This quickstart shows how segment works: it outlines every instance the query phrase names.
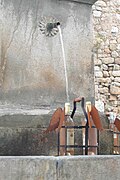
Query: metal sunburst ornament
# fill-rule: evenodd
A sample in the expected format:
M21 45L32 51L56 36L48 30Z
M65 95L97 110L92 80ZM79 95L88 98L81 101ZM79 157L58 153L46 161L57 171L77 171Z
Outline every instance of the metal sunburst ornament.
M43 17L39 23L40 31L41 29L42 34L46 34L45 35L50 37L52 36L55 36L58 32L59 31L58 26L59 25L61 24L54 18L52 17Z

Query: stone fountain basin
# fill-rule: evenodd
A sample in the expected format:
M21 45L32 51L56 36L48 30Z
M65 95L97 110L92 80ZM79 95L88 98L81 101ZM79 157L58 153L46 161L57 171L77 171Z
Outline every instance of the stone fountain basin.
M43 132L48 126L53 112L48 109L38 109L32 108L26 109L25 107L22 109L10 107L2 107L1 105L0 112L1 116L0 117L0 155L3 156L27 156L25 155L36 156L36 155L40 156L44 155L45 156L56 156L58 155L58 151L57 146L58 146L57 139L58 138L57 133L53 132L45 136L44 140L42 142L41 140L43 137ZM112 137L113 135L111 131L105 131L100 133L100 154L108 155L113 153L113 142ZM76 130L75 133L75 143L82 145L82 139L81 130ZM80 125L81 121L84 117L82 114L80 115L75 115L74 120L76 125ZM103 123L104 128L108 128L108 123L104 115L101 115L101 119ZM76 156L77 155L81 155L81 151L79 149L75 151Z
M28 109L22 109L4 108L0 111L2 111L0 118L0 155L11 155L9 156L18 155L18 156L25 155L51 155L50 151L56 147L56 143L52 143L52 145L50 145L52 141L56 142L56 137L55 133L51 133L49 136L49 143L41 142L42 134L42 133L48 125L51 115L45 113L49 113L49 110ZM47 147L50 146L50 148Z
M0 117L0 155L14 156L15 155L19 156L34 155L43 155L47 156L54 155L54 156L58 155L58 149L57 151L58 141L58 137L56 133L52 132L44 136L43 137L43 131L48 127L52 114L53 113L48 110L40 110L36 109L32 110L19 110L21 109L14 110L8 109L4 109ZM40 140L44 137L44 140Z
M119 178L120 160L120 156L108 156L101 155L97 156L69 156L65 157L41 156L40 157L36 156L20 156L22 157L14 156L13 157L9 156L0 157L0 179L5 180L17 180L15 179L24 180L49 180L69 180L67 179L74 180L80 180L78 179L85 180L87 179L92 180L118 180Z

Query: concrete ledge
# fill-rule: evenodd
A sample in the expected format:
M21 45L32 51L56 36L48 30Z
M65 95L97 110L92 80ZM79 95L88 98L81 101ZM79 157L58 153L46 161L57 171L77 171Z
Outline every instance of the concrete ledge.
M85 180L87 179L92 180L118 180L119 178L120 160L120 156L75 156L67 157L39 156L40 157L34 156L20 156L22 157L14 156L1 156L0 159L0 179L5 180L34 180L66 180L80 180L78 179Z
M80 3L93 5L97 0L66 0L72 2L76 2ZM58 0L61 1L67 1L65 0Z

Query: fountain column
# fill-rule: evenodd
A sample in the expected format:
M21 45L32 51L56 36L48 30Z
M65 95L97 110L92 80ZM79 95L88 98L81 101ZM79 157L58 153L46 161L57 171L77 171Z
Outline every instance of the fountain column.
M58 107L64 107L64 103L67 101L66 90L68 92L70 103L72 103L73 99L79 96L84 96L86 100L94 103L94 63L92 57L93 36L92 21L92 15L91 11L92 5L96 0L1 0L0 3L0 126L2 129L0 135L0 141L2 144L0 151L0 155L8 155L45 154L49 155L54 154L51 145L54 145L56 149L55 140L56 136L52 134L49 136L52 140L51 144L47 144L46 147L44 142L36 146L37 138L35 140L36 134L41 135L42 127L47 127L54 109ZM60 36L56 27L56 22L60 22L61 31L63 40L67 74L68 88L66 88L65 67L63 61L63 54L61 48ZM54 27L52 34L48 32ZM50 148L52 149L50 153Z

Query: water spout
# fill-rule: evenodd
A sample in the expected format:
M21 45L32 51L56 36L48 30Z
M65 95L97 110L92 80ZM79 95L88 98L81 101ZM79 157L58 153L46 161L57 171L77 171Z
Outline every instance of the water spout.
M58 32L59 31L58 28L59 24L60 26L60 22L58 22L55 18L51 17L43 17L39 23L39 27L41 32L43 33L41 34L44 34L49 37L55 36Z
M64 66L65 76L66 90L67 102L69 102L68 86L68 82L67 67L66 63L65 52L64 47L62 34L61 30L60 23L58 20L57 22L55 18L50 18L44 17L39 23L40 31L41 29L42 34L46 34L45 35L50 37L56 35L58 31L60 35L60 39L62 50L63 60Z
M66 62L65 53L63 41L62 31L61 30L60 23L58 22L57 24L60 36L61 45L62 49L63 59L64 64L65 78L66 86L66 90L67 102L69 102L69 98L68 87L68 81L67 68Z

